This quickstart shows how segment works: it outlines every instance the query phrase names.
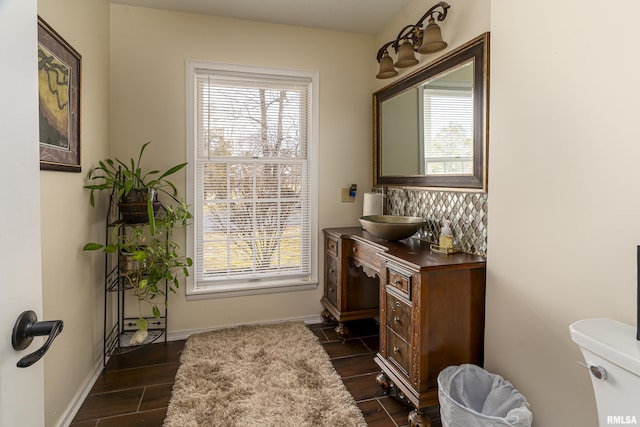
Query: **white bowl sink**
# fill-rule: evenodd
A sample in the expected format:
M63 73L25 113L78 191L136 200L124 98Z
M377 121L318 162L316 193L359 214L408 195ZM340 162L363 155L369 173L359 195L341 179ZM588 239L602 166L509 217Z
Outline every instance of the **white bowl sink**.
M407 216L381 215L371 215L358 218L364 230L379 238L390 241L395 241L404 239L409 237L416 233L426 222L423 218Z

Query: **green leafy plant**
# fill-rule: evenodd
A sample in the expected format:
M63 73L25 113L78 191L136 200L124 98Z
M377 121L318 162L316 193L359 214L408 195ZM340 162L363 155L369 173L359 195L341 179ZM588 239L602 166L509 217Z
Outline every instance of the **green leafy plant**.
M138 301L139 309L139 316L136 322L139 330L144 332L139 337L143 342L148 326L147 321L143 314L143 304L150 304L154 316L159 318L161 314L158 304L165 302L164 297L167 291L175 293L179 287L181 278L189 276L189 268L193 263L191 258L179 254L179 246L172 238L175 227L187 225L192 216L186 203L182 200L176 207L170 206L164 207L156 219L156 228L154 233L150 233L146 224L137 224L129 227L119 223L114 226L107 244L92 242L86 244L82 250L88 251L101 250L105 253L128 253L135 261L140 263L140 268L130 272L120 267L120 276L133 291Z
M127 163L117 158L101 160L99 165L89 171L87 177L89 183L83 187L90 190L90 205L95 207L95 192L107 190L116 194L118 201L122 201L134 191L143 194L147 205L147 212L152 232L155 227L154 210L153 203L156 199L157 192L161 192L172 198L175 202L179 202L177 198L178 192L176 186L167 178L185 167L187 162L175 165L163 172L156 170L144 171L141 166L144 151L152 141L147 141L141 148L136 161L133 157Z
M183 199L179 200L176 186L166 178L183 168L187 163L179 164L162 173L156 170L144 173L140 166L142 156L149 142L142 146L137 161L132 159L129 164L116 159L108 159L100 162L98 166L89 172L87 179L94 183L84 186L91 191L90 204L95 207L94 191L111 190L112 196L120 200L135 189L158 190L171 198L172 204L163 204L155 215L152 209L150 197L148 201L149 220L145 223L128 224L121 221L113 222L107 244L93 242L87 243L82 249L86 251L100 250L107 254L125 255L138 264L137 268L129 270L119 265L119 277L131 288L138 301L140 317L135 321L139 329L131 340L133 344L143 342L147 334L148 325L143 313L143 304L150 304L154 317L161 317L161 312L158 305L165 302L166 291L175 293L179 286L180 279L189 276L189 268L193 263L191 258L181 255L179 245L173 240L173 232L176 227L186 226L192 217L189 207Z

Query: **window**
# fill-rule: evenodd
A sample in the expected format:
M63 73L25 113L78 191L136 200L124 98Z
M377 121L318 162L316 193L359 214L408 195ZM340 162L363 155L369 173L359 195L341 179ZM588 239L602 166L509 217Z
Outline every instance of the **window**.
M314 108L317 73L254 68L189 61L187 66L188 86L188 122L192 129L188 132L189 194L194 213L193 225L187 238L195 268L188 284L187 295L193 298L203 294L226 296L314 288L317 284L316 245L317 225L316 212L315 119Z
M421 146L425 150L421 155L421 174L438 174L473 175L473 158L474 152L473 139L473 80L471 74L462 79L459 74L464 73L469 74L473 72L473 63L469 62L425 85L419 87L419 97L421 120Z

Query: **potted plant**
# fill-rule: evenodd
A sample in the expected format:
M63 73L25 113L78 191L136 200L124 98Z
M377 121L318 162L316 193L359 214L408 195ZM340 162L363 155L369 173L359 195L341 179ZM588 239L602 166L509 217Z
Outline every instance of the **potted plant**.
M142 155L149 142L142 146L137 161L131 160L130 165L117 159L100 161L100 165L89 172L88 180L98 182L84 186L91 190L90 199L91 206L95 206L94 191L111 190L112 197L116 197L122 212L122 198L138 190L148 196L144 201L146 222L136 221L118 221L111 224L111 232L107 244L92 242L85 244L83 251L101 250L108 254L117 253L119 278L127 288L131 288L138 301L139 316L136 322L138 330L130 340L130 344L142 344L148 333L148 325L143 313L143 304L150 304L154 317L161 317L161 312L158 306L161 297L164 304L167 291L175 293L181 277L190 275L188 269L192 264L192 259L179 254L179 246L173 239L173 231L176 226L185 226L192 217L188 205L182 200L178 200L176 187L167 177L183 168L187 163L179 164L162 173L156 170L145 172L140 167ZM156 196L151 193L156 190L168 195L175 204L160 204Z
M154 233L150 233L143 224L136 224L123 231L124 223L119 223L113 227L109 243L103 244L92 242L85 244L83 251L101 250L105 253L118 253L119 271L119 276L126 287L132 289L138 302L139 316L136 322L138 330L130 340L130 344L142 344L148 333L148 323L143 314L143 304L150 304L154 316L159 318L162 314L157 304L165 302L164 297L167 291L175 293L179 286L179 279L189 276L188 268L192 266L192 259L179 253L179 246L172 238L174 227L186 225L191 217L188 205L181 201L175 208L171 206L163 207L156 219L156 228Z
M185 167L187 163L180 163L161 173L159 170L144 171L141 166L142 157L146 148L152 141L148 141L141 146L137 161L132 157L128 163L117 158L100 161L98 166L90 170L87 176L89 183L84 187L91 190L90 201L91 206L95 206L95 196L93 192L107 190L113 192L117 199L123 219L127 223L149 222L153 230L155 226L154 216L159 207L158 192L161 192L169 196L177 202L177 188L167 177L177 172Z

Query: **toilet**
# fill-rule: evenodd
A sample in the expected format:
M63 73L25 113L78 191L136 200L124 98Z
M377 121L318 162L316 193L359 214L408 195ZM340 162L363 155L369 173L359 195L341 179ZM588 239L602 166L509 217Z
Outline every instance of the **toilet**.
M615 320L604 318L591 318L574 322L569 327L572 340L580 347L592 381L600 426L625 425L640 425L640 406L639 402L640 390L640 341L636 341L636 328Z

